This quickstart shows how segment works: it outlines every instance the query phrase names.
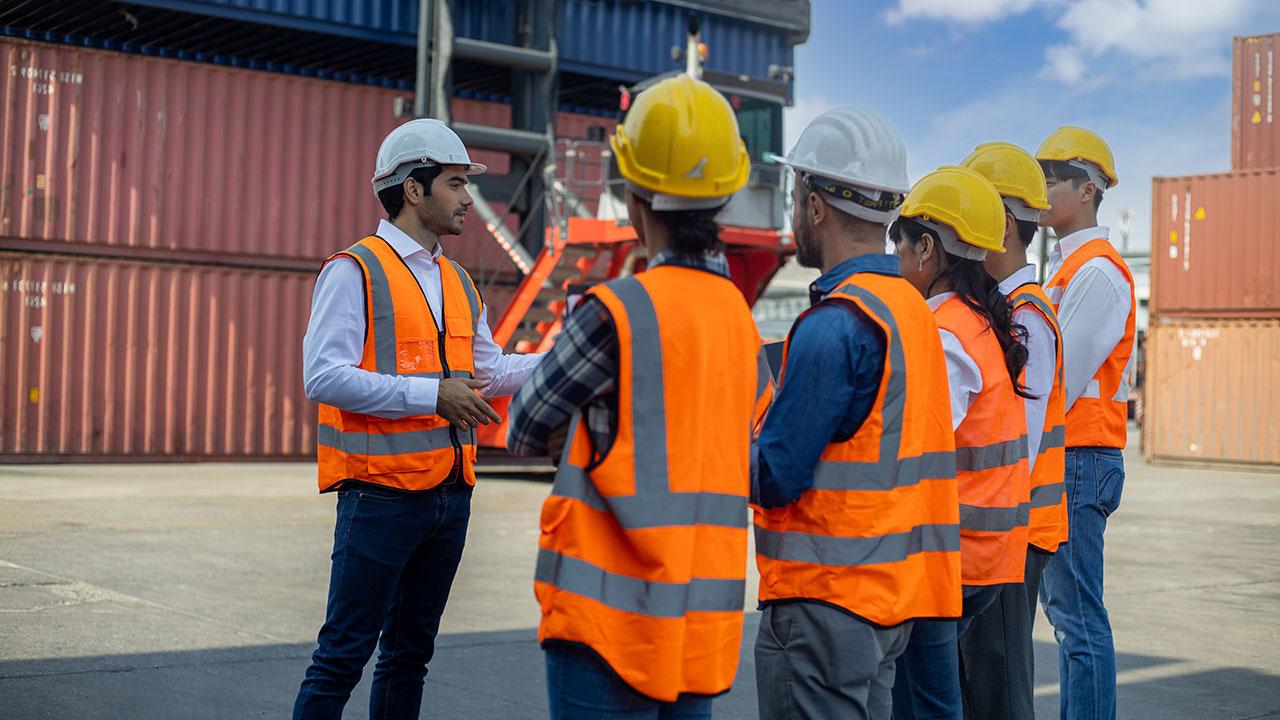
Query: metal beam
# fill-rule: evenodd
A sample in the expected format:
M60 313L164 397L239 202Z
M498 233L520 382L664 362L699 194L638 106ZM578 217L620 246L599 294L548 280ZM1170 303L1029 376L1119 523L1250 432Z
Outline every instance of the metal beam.
M549 139L545 133L534 132L465 123L455 123L451 126L467 147L505 152L527 157L533 156L549 146Z
M467 38L456 38L453 43L454 56L460 59L472 60L488 64L541 73L551 72L554 67L554 57L550 52L495 43Z

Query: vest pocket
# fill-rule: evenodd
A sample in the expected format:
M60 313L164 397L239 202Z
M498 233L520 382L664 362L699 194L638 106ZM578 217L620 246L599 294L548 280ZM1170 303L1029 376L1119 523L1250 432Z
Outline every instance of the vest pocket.
M396 340L396 363L397 371L401 374L412 374L437 370L439 361L436 340L432 338L409 338Z
M474 332L470 325L469 320L463 317L451 317L446 319L447 331L445 341L446 358L448 358L451 370L460 371L467 367L474 367L474 353L473 346Z

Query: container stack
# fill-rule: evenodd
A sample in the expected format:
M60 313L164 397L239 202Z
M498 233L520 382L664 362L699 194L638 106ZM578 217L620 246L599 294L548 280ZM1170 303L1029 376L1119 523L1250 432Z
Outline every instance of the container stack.
M0 40L0 127L0 462L69 459L281 459L314 456L315 411L303 390L301 349L314 278L324 259L373 231L383 214L369 186L374 155L385 133L402 121L394 112L412 93L384 87L4 38ZM445 251L482 278L516 271L510 259L475 215L462 236L445 240ZM453 119L474 124L511 125L510 105L455 97ZM616 123L610 118L561 112L561 135L603 137ZM511 158L503 153L475 152L476 160L503 174ZM510 295L497 285L485 295L492 317L503 310Z
M1275 114L1275 80L1280 34L1234 38L1232 172L1153 179L1151 267L1152 271L1151 320L1145 348L1143 447L1147 460L1196 461L1259 466L1280 464L1280 425L1272 420L1280 414L1280 120Z

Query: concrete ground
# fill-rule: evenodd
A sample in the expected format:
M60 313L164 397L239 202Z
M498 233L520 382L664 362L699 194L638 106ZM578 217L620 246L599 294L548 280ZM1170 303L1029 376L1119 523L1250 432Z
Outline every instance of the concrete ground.
M230 718L287 716L324 611L335 497L316 495L310 465L151 465L0 466L0 716L9 720L36 718ZM1120 715L1124 718L1280 719L1280 475L1146 467L1132 454L1123 503L1108 532L1107 594L1119 653ZM537 614L531 588L538 509L549 485L528 479L487 477L477 489L468 547L443 623L441 643L427 683L423 717L522 718L545 716L542 661L533 637ZM1057 718L1056 649L1044 618L1037 624L1039 718ZM720 718L756 718L750 647L757 616L751 613L737 686L717 704ZM365 718L367 679L349 706L348 718Z

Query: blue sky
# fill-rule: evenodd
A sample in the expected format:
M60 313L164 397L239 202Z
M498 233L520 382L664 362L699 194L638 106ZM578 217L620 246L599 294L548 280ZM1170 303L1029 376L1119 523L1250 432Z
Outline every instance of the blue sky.
M893 119L906 140L912 181L940 165L957 163L978 143L996 140L1014 142L1032 151L1047 134L1062 124L1084 125L1103 135L1115 152L1120 184L1105 196L1101 221L1111 226L1117 244L1120 213L1127 208L1133 213L1130 247L1136 250L1150 246L1151 177L1229 170L1230 147L1231 37L1280 31L1280 2L1268 0L813 0L811 38L796 50L796 105L786 112L788 149L811 117L836 104L867 104Z

